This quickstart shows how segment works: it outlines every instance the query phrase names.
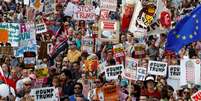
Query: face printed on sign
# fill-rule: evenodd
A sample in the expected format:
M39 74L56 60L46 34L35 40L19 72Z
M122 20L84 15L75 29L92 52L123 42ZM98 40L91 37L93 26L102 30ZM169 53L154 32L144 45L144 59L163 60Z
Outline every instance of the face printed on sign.
M162 27L169 28L171 25L171 17L170 13L169 13L165 11L163 11L160 15L160 22L162 26Z

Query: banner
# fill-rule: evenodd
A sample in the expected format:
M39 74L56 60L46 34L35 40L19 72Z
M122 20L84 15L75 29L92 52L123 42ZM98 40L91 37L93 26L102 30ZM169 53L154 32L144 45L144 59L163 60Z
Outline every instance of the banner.
M37 24L36 27L36 33L38 34L42 33L47 32L47 29L45 23L40 23L42 24Z
M55 6L56 8L55 1L56 0L45 0L45 6L44 4L45 8L45 12L46 14L50 14L55 12Z
M116 11L117 7L117 0L100 0L100 9L103 9L111 11Z
M200 76L201 73L200 72L201 68L200 70L200 60L198 59L182 59L181 61L181 65L182 69L181 67L180 83L181 87L183 85L187 85L185 84L190 83L199 84L201 80L199 79L201 79Z
M95 20L96 19L95 8L91 5L79 5L75 11L75 12L73 16L74 19L77 20Z
M167 75L167 63L163 62L153 61L149 61L148 68L148 74L154 75L158 75L165 76Z
M56 95L56 91L55 87L42 87L44 88L39 88L31 89L31 91L30 95L34 96L34 101L57 101Z
M201 90L198 91L194 94L191 96L191 99L194 101L200 101L201 99Z
M144 81L147 73L147 69L143 67L138 67L137 70L137 78L136 76L137 80Z
M81 44L82 48L81 46L82 50L83 51L87 51L89 53L93 53L94 40L91 38L82 38L82 46Z
M115 31L117 30L117 23L118 22L114 21L104 20L106 21L101 21L101 30Z
M124 67L121 63L121 65L116 65L105 67L105 71L106 79L109 80L114 80L118 79L118 76L121 75L124 69Z
M180 70L180 66L178 65L172 65L168 66L169 71L168 69L169 72L168 75L168 78L173 79L179 79L180 77L181 71Z
M118 45L113 45L114 56L116 57L120 57L125 56L124 49L124 48L122 44L116 44Z

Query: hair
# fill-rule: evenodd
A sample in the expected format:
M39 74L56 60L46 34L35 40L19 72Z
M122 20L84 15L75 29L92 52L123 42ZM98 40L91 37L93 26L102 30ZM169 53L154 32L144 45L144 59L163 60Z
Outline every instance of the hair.
M61 73L61 74L64 73L65 75L66 76L70 78L68 79L72 79L72 75L71 71L67 70L63 70Z
M74 89L76 85L79 85L83 91L83 87L82 83L76 82L74 85Z

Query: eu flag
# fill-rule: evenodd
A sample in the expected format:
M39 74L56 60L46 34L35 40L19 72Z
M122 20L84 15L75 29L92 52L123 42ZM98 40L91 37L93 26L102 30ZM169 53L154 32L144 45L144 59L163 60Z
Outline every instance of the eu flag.
M201 25L201 5L200 5L194 9L189 15L187 15L176 24L175 28L171 30L168 34L166 46L165 45L166 50L168 50L178 53L181 48L184 47L184 46L196 41L201 40L201 27L200 29Z

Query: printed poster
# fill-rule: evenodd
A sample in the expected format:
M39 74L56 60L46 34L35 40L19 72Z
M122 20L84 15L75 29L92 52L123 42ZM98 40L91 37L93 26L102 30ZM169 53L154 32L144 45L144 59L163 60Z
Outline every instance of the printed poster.
M182 69L181 67L180 83L181 87L183 85L185 85L189 83L199 84L201 80L199 79L201 79L200 76L201 75L200 70L200 59L182 59L181 61L181 65Z
M154 75L158 75L165 76L167 75L167 63L165 62L153 61L149 61L148 66L148 74Z
M121 65L117 65L109 66L105 67L105 71L106 79L109 80L114 80L118 79L118 75L119 77L122 73L124 69L124 67L121 63Z

